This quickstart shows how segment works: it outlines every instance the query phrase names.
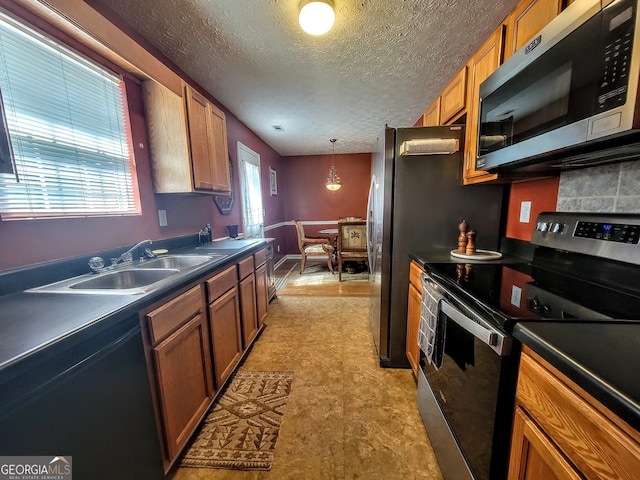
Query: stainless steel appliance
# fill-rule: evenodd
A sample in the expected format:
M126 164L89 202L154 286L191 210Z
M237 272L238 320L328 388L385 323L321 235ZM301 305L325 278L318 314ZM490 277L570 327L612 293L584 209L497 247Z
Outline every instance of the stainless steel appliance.
M408 367L405 344L409 271L409 252L413 250L457 246L458 224L464 217L478 232L478 249L497 249L500 236L503 189L501 185L479 185L468 187L462 186L462 164L463 126L438 127L386 128L373 161L373 172L367 220L368 243L373 296L370 311L370 322L381 365L387 367Z
M443 296L437 326L437 344L442 352L428 359L422 354L418 383L418 405L445 479L495 480L506 477L519 345L511 337L514 323L526 320L637 321L640 308L640 215L556 213L543 213L538 218L532 242L536 246L532 261L508 257L502 262L457 263L456 259L446 262L426 262L425 286Z
M481 84L477 168L508 173L513 170L519 173L572 168L624 160L640 156L638 85L640 74L640 32L637 0L583 0L573 3L549 24L527 45L522 48Z

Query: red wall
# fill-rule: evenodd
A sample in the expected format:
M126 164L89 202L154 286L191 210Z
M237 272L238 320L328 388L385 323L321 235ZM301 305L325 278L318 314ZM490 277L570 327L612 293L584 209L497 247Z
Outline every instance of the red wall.
M283 162L286 166L282 174L278 173L279 184L282 184L285 194L284 221L298 220L305 221L336 221L341 217L353 216L365 218L371 172L371 154L367 153L341 154L335 156L336 169L342 185L340 189L333 192L326 189L325 184L330 168L333 155L300 156L284 157ZM288 233L286 247L289 254L299 253L294 226L285 227ZM330 225L305 226L305 233L313 236L318 229L330 228Z
M540 212L549 211L556 211L559 183L559 177L555 177L530 181L514 183L511 186L507 216L506 237L530 241L537 216ZM521 205L522 201L531 201L531 206L530 221L526 224L519 221Z

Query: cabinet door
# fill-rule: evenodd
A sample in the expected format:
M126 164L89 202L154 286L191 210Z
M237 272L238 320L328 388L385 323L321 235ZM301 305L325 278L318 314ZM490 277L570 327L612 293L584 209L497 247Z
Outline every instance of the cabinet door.
M161 407L161 412L167 450L170 458L174 458L187 441L211 403L214 391L212 383L209 338L205 319L203 315L199 314L154 348L153 353Z
M268 313L268 288L267 265L265 264L256 269L255 275L256 279L256 291L257 307L258 325L261 326L266 318Z
M212 342L216 384L219 388L231 373L242 354L239 301L237 285L232 288L209 305L209 313L210 331Z
M186 90L188 122L194 187L197 190L214 191L214 181L211 166L211 159L213 154L210 150L209 111L209 103L207 99L192 89L187 86Z
M240 297L241 311L242 327L243 347L247 348L251 341L256 335L258 328L257 303L256 298L256 283L255 276L253 273L240 282Z
M210 166L212 174L213 190L220 192L231 192L230 173L226 125L226 118L224 113L213 105L209 103L208 121L209 119L210 140L212 144L210 147Z
M420 349L417 342L419 329L421 301L421 293L411 284L409 284L407 320L406 345L406 355L415 375L418 375Z
M457 117L464 111L466 104L467 68L465 65L460 71L445 88L440 95L440 119L439 124L444 125L448 124Z
M518 405L515 411L510 456L508 480L533 480L537 479L554 480L578 480L583 478L567 460L555 445L523 410Z
M523 46L530 40L543 28L561 12L562 8L562 0L523 0L517 5L504 22L505 28L505 42L504 61Z
M440 116L441 100L440 96L428 107L423 116L423 126L436 126L440 125Z
M191 163L184 101L183 97L154 81L143 81L144 106L149 135L149 146L153 176L153 185L155 193L185 193L193 191Z
M503 31L502 26L494 32L470 60L468 64L468 96L466 134L464 164L464 170L463 175L465 184L494 180L499 177L495 174L488 174L482 171L476 171L475 164L477 149L479 88L481 83L500 66L502 47Z

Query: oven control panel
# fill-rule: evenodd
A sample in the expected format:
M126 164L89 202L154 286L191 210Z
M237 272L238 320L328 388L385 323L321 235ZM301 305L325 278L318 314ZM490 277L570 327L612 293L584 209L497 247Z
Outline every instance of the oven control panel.
M571 213L567 212L542 212L538 217L532 236L531 244L590 255L640 265L640 215L634 214Z
M608 241L638 244L640 236L640 225L624 224L616 224L600 222L596 222L578 221L573 236Z

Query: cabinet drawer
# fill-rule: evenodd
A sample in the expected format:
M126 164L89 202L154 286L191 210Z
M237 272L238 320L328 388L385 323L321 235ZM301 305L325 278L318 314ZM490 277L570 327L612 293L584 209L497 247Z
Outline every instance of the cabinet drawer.
M253 256L249 256L238 263L239 275L239 279L241 280L245 278L249 275L254 272L254 260Z
M202 311L203 305L201 287L197 286L149 313L146 316L148 320L149 327L152 343L156 343L166 336L180 325Z
M596 400L589 398L584 398L557 377L545 366L523 351L520 367L516 396L516 401L530 414L533 419L586 478L618 478L630 480L637 477L640 467L640 444L608 418L614 413L603 414L603 405L598 404L598 408L593 404Z
M267 254L267 250L266 248L259 251L254 254L255 264L256 268L266 263Z
M237 284L237 269L235 264L207 281L208 301L210 303L214 301Z
M421 274L425 271L413 260L410 265L410 270L409 277L410 283L422 294Z

